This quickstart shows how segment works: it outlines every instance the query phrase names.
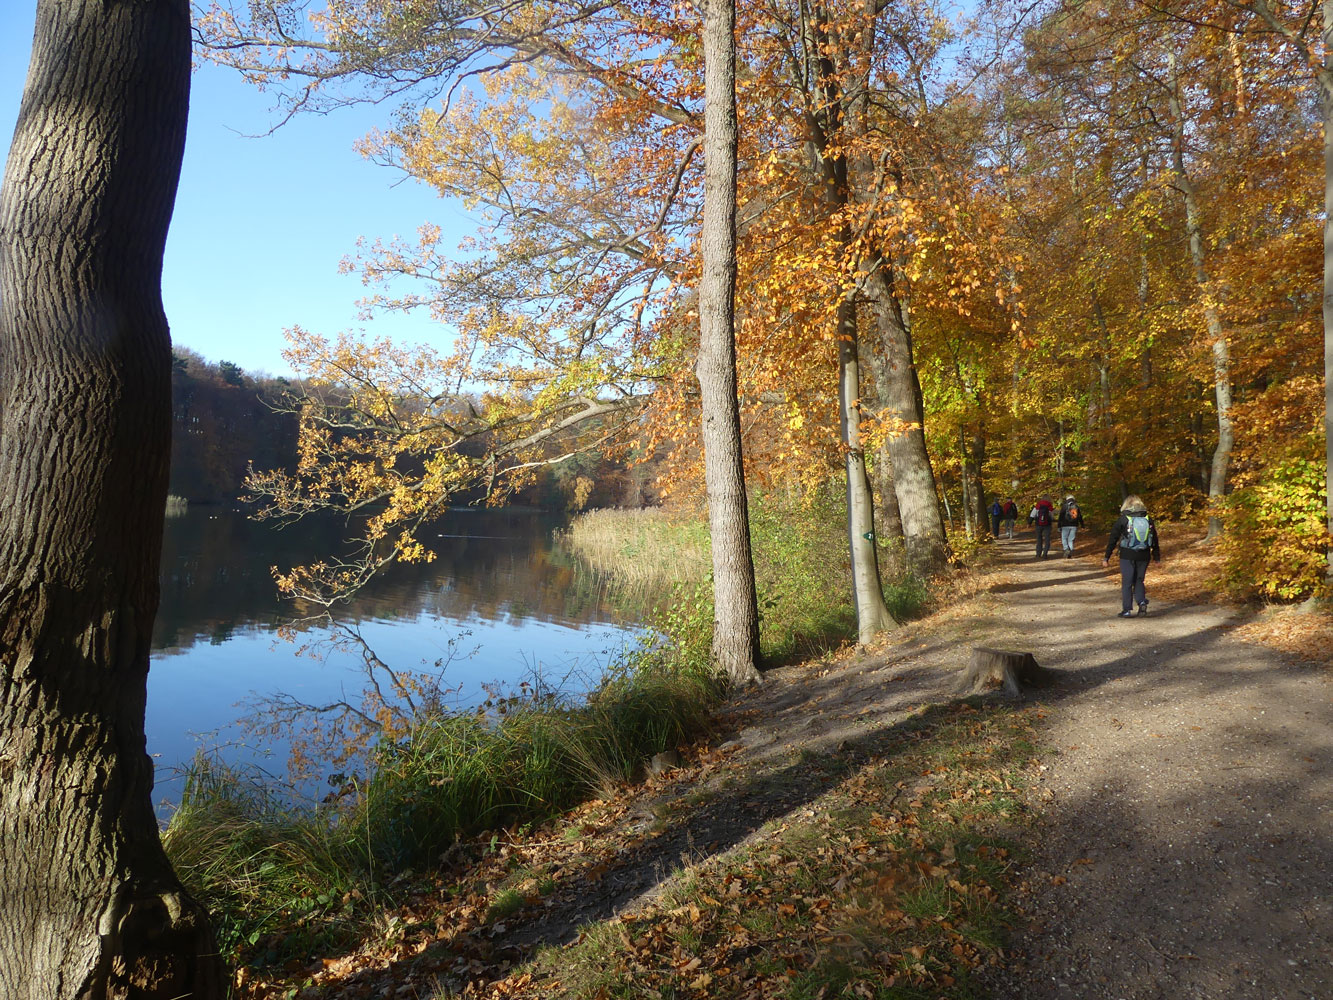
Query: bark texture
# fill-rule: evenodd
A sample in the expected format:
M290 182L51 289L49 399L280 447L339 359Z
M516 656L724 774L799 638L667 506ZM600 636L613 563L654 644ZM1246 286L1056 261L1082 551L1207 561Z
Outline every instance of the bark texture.
M758 680L758 611L748 519L737 392L734 332L734 310L736 275L736 190L737 122L735 100L734 0L706 0L703 10L703 46L705 65L705 197L701 237L702 271L699 300L700 348L695 370L700 387L706 487L712 545L715 609L713 654L719 668L736 684Z
M885 604L877 557L877 544L875 539L873 502L866 466L860 428L860 385L857 340L856 309L854 303L846 300L839 309L839 374L841 431L845 459L849 541L859 642L865 644L874 640L875 636L897 625Z
M947 543L936 492L936 484L925 441L921 395L914 365L909 326L886 268L889 264L881 260L863 279L865 296L873 305L883 356L882 372L877 373L878 389L888 423L892 425L887 445L891 460L899 511L903 527L906 561L911 571L924 578L944 569L947 563Z
M144 706L169 456L170 342L160 294L162 255L183 152L190 66L189 13L186 0L40 0L30 69L0 195L0 664L0 995L9 1000L222 998L225 980L206 915L183 891L163 852L151 803L152 765L145 748Z

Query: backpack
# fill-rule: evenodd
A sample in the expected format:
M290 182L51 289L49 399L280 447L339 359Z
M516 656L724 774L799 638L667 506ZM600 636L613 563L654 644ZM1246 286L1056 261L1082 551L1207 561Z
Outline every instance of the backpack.
M989 513L994 517L1001 517L1003 514L1003 508L1000 502L997 500L992 503L989 509Z
M1149 519L1145 516L1128 516L1128 524L1124 536L1122 547L1132 550L1144 551L1149 549L1152 529Z
M1006 519L1016 519L1018 513L1016 505L1011 501L1005 504L1003 514Z
M1066 510L1066 515L1069 520L1076 521L1080 518L1081 514L1078 506L1076 503L1070 502Z
M1051 525L1051 510L1049 506L1045 505L1040 505L1036 507L1035 524L1039 526Z

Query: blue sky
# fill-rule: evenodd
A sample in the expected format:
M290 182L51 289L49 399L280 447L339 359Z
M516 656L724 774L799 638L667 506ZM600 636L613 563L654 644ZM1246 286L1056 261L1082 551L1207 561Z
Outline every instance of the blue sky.
M281 358L282 329L297 324L325 335L356 328L410 342L438 341L443 333L423 315L358 321L355 301L366 292L355 275L338 275L338 263L360 237L411 236L422 222L431 221L460 234L472 228L457 206L442 201L425 187L360 158L352 143L372 127L387 123L392 108L358 107L331 115L295 120L268 137L248 138L266 131L274 120L271 96L256 91L233 73L205 65L193 78L189 132L182 178L166 254L163 293L175 343L193 349L212 361L230 360L247 369L282 374L289 370ZM36 0L0 1L0 140L7 155L29 60Z

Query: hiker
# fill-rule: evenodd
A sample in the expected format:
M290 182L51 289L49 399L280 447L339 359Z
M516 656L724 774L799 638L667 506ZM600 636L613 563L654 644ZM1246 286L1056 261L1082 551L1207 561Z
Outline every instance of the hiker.
M1051 531L1053 520L1053 503L1045 497L1039 497L1035 503L1029 515L1028 521L1036 527L1036 559L1044 559L1048 557L1051 538Z
M1132 616L1131 603L1137 601L1139 617L1147 614L1148 601L1144 582L1149 559L1160 562L1160 550L1156 526L1149 517L1143 500L1137 495L1129 495L1122 504L1120 516L1111 530L1102 566L1108 566L1112 552L1119 546L1122 607L1118 617L1127 618Z
M1011 496L1004 502L1003 514L1006 527L1007 539L1013 539L1015 523L1018 513L1018 509L1014 500Z
M1084 525L1083 516L1073 494L1066 496L1061 506L1057 522L1059 529L1064 558L1072 558L1074 554L1075 540L1078 529Z
M1000 533L1000 525L1004 512L1003 506L998 498L995 498L988 509L991 523L991 533L993 537L998 538Z

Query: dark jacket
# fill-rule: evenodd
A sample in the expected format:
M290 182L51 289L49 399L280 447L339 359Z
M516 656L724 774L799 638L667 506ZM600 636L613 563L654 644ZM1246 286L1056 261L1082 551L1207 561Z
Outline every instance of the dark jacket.
M1080 509L1077 517L1071 516L1069 510L1072 501L1065 501L1061 505L1057 523L1059 527L1067 527L1071 526L1084 527L1084 519ZM1076 502L1072 502L1072 506L1077 506Z
M1050 516L1048 524L1055 524L1055 513L1052 505L1049 501L1043 500L1039 500L1034 505L1028 516L1028 524L1038 524L1037 519L1039 515L1039 511L1044 508Z
M1145 549L1130 549L1121 544L1122 539L1129 539L1130 516L1147 517L1147 511L1142 509L1134 509L1122 513L1115 523L1110 533L1104 558L1109 559L1119 544L1119 558L1145 562L1150 558L1156 561L1160 560L1160 550L1157 530L1154 522L1149 517L1149 547Z

